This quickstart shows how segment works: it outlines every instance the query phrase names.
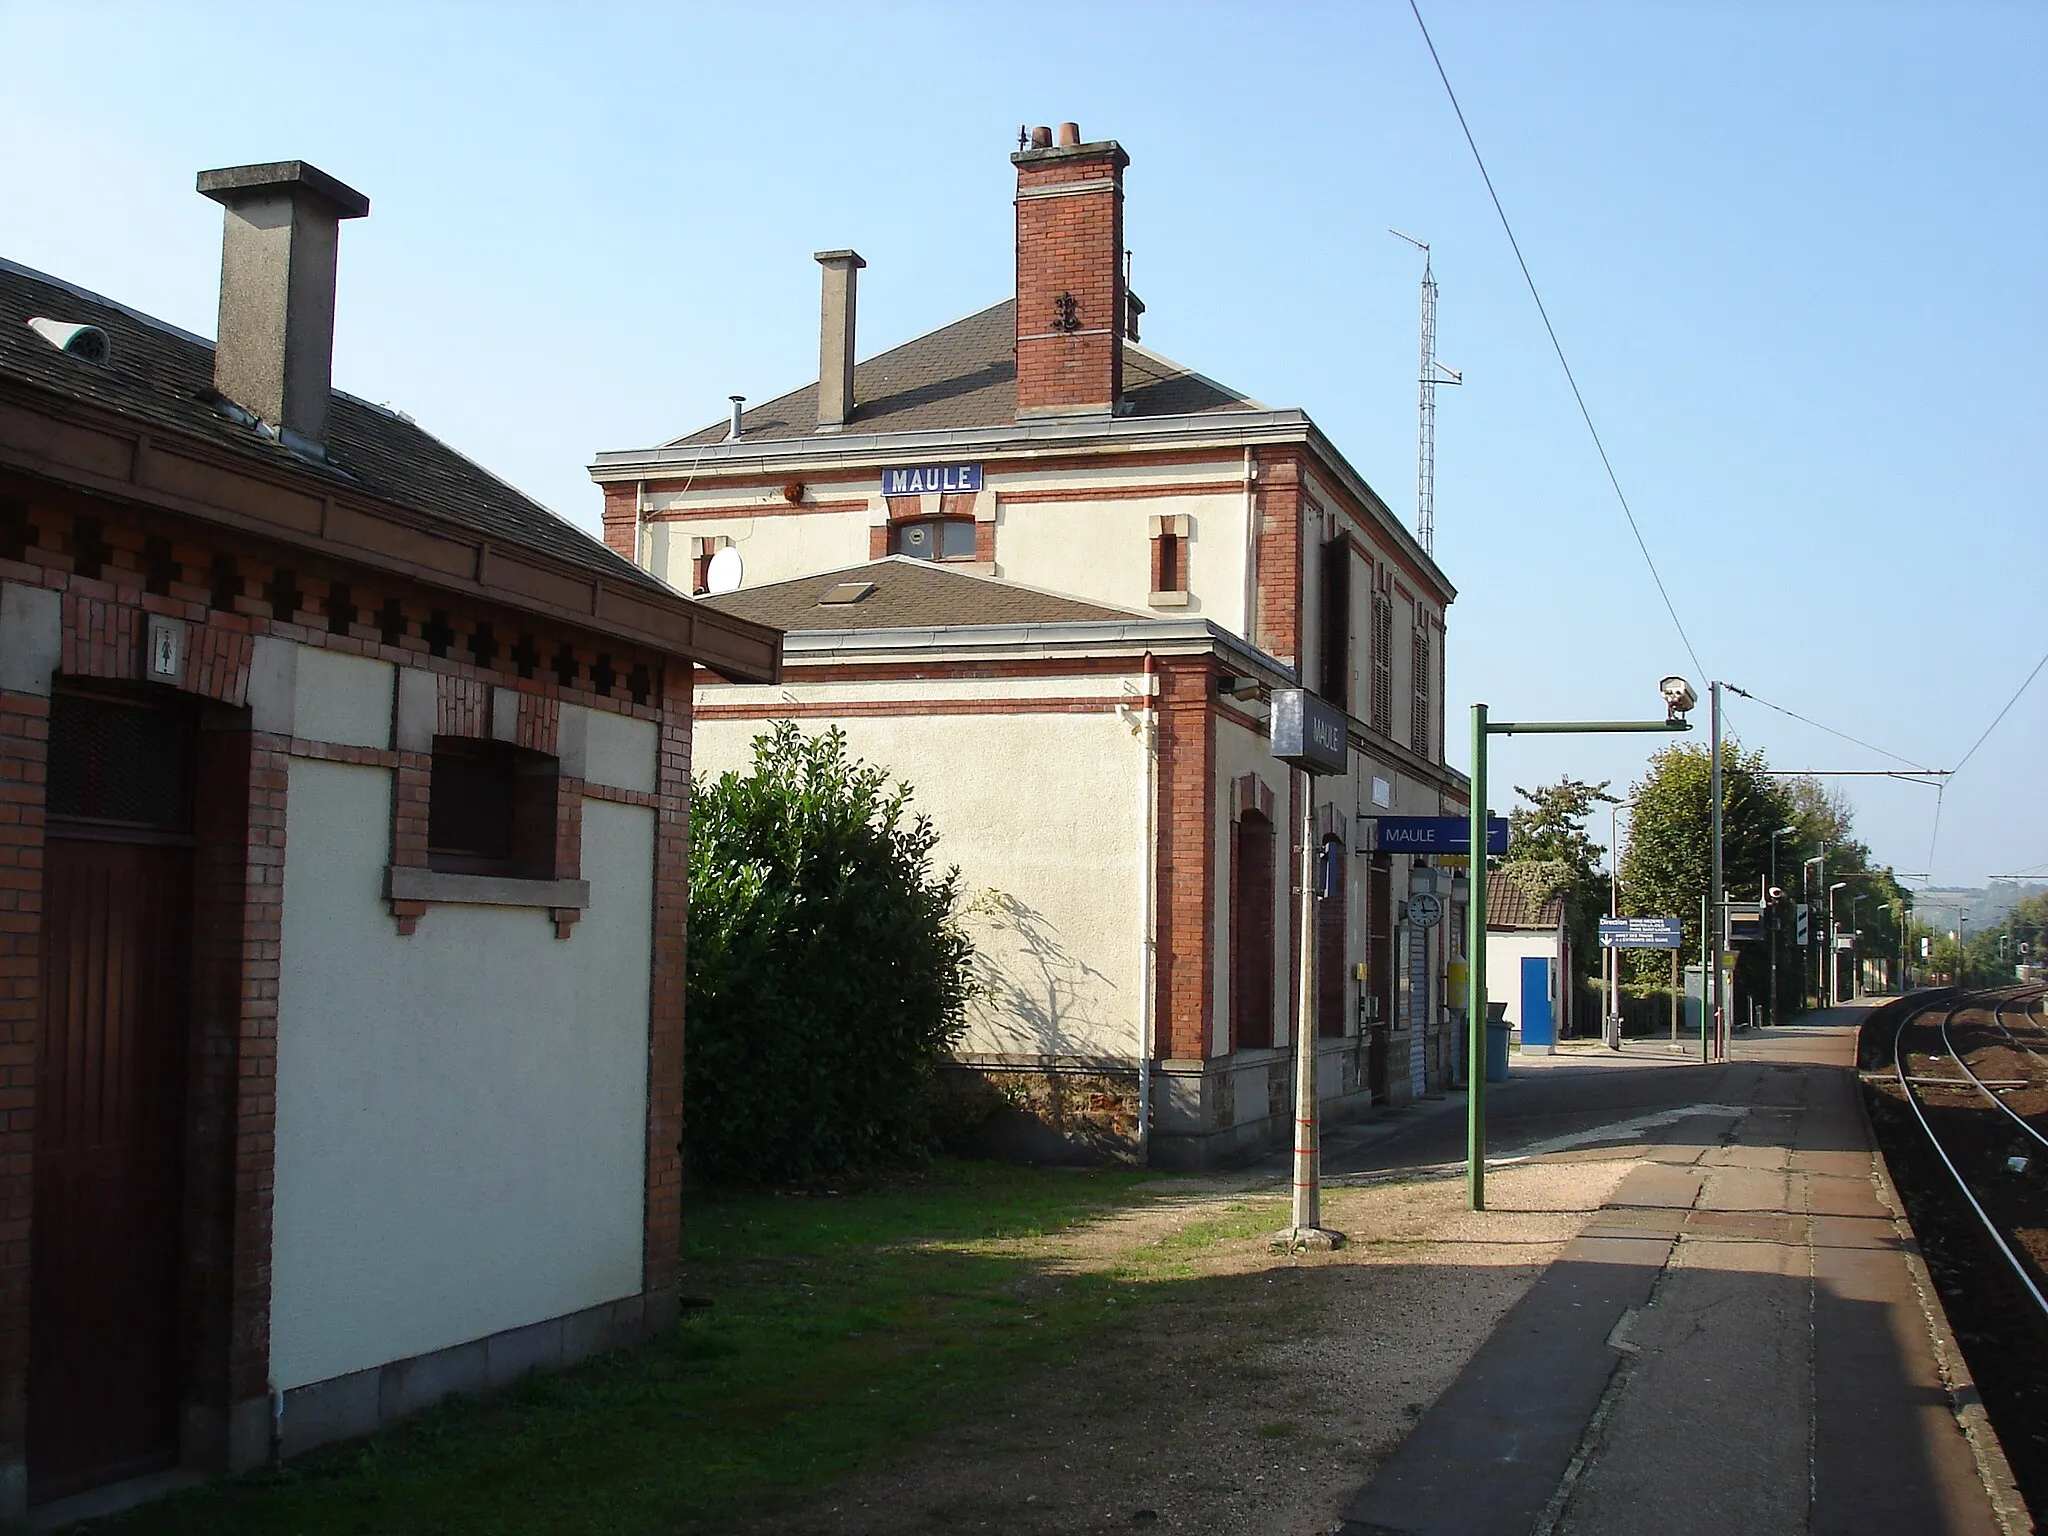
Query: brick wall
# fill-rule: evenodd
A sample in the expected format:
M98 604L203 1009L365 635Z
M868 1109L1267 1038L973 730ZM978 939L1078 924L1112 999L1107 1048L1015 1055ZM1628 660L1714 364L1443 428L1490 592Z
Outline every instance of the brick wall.
M1257 450L1257 507L1260 518L1256 567L1257 587L1254 643L1291 665L1301 657L1299 626L1304 602L1304 573L1302 557L1302 522L1304 502L1301 452L1290 447Z
M644 1262L644 1289L653 1293L674 1286L678 1275L682 1169L682 1125L691 757L692 675L678 668L664 700L665 718L660 732L649 1041L649 1096Z
M48 699L25 694L0 692L0 978L0 1049L6 1064L4 1110L0 1110L0 1190L4 1190L4 1213L0 1213L0 1441L18 1462L25 1435L28 1349L29 1248L33 1174L35 1073L37 1052L42 894L44 777L48 730Z
M1158 660L1158 824L1156 880L1155 1055L1165 1059L1200 1060L1212 1054L1216 855L1213 698L1216 672L1208 658L1176 659Z

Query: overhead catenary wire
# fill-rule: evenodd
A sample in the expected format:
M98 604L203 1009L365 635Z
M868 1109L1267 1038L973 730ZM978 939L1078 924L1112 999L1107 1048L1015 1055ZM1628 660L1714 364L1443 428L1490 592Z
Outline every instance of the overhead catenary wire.
M1418 0L1409 0L1411 9L1510 245L1602 464L1658 592L1695 668L1704 679L1708 673L1691 641L1649 548L1580 389L1470 128L1419 9Z
M1724 688L1751 702L1755 702L1768 709L1899 763L1916 772L1933 773L1939 771L1926 769L1912 760L1772 702L1731 683L1723 683Z
M1990 724L1956 764L1956 770L1960 771L2002 721L2048 663L2048 653L2044 653Z

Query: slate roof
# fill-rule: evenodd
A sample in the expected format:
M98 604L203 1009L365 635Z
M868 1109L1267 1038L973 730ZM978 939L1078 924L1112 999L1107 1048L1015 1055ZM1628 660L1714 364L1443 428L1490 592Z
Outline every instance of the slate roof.
M1154 616L1084 602L997 579L948 570L943 565L900 555L864 564L697 600L705 607L786 631L826 631L1044 623L1141 622ZM818 600L830 589L843 583L874 583L874 591L855 603L824 605Z
M1561 920L1563 897L1554 896L1539 907L1520 884L1507 871L1496 869L1489 872L1487 890L1487 925L1489 929L1521 929L1555 931Z
M1013 425L1017 420L1014 299L1006 300L855 365L855 409L846 427L849 432L897 432L969 429ZM1133 343L1124 344L1124 391L1132 416L1159 417L1266 408L1258 402ZM762 440L810 438L818 425L816 381L745 411L742 436ZM716 444L727 440L729 420L663 444L668 447Z
M220 413L213 390L213 343L65 282L0 258L0 374L153 426L206 439L251 457L343 483L365 493L433 515L497 541L526 546L606 576L611 581L671 592L651 576L396 412L335 390L330 408L326 466L290 451L255 429ZM99 326L110 338L111 360L100 366L61 352L25 323L34 316Z

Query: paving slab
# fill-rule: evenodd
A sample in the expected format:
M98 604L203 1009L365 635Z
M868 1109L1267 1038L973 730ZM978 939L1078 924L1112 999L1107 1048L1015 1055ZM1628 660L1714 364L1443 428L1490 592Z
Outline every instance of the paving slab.
M1856 1011L1839 1010L1823 1022L1736 1042L1737 1067L1698 1068L1701 1114L1675 1109L1639 1145L1640 1161L1557 1261L1546 1270L1344 1512L1345 1536L1795 1536L1991 1536L2002 1531L1987 1484L2002 1459L1979 1416L1976 1444L1961 1429L1972 1393L1945 1329L1874 1157L1854 1075ZM1552 1078L1539 1106L1559 1122L1598 1125L1599 1073ZM1667 1100L1677 1080L1658 1077Z

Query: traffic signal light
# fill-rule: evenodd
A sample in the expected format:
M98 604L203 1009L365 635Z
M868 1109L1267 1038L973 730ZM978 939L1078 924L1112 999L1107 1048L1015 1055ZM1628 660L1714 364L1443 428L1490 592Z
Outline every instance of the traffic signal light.
M2001 960L2008 958L2009 936L2001 933L1998 937L1998 955Z

